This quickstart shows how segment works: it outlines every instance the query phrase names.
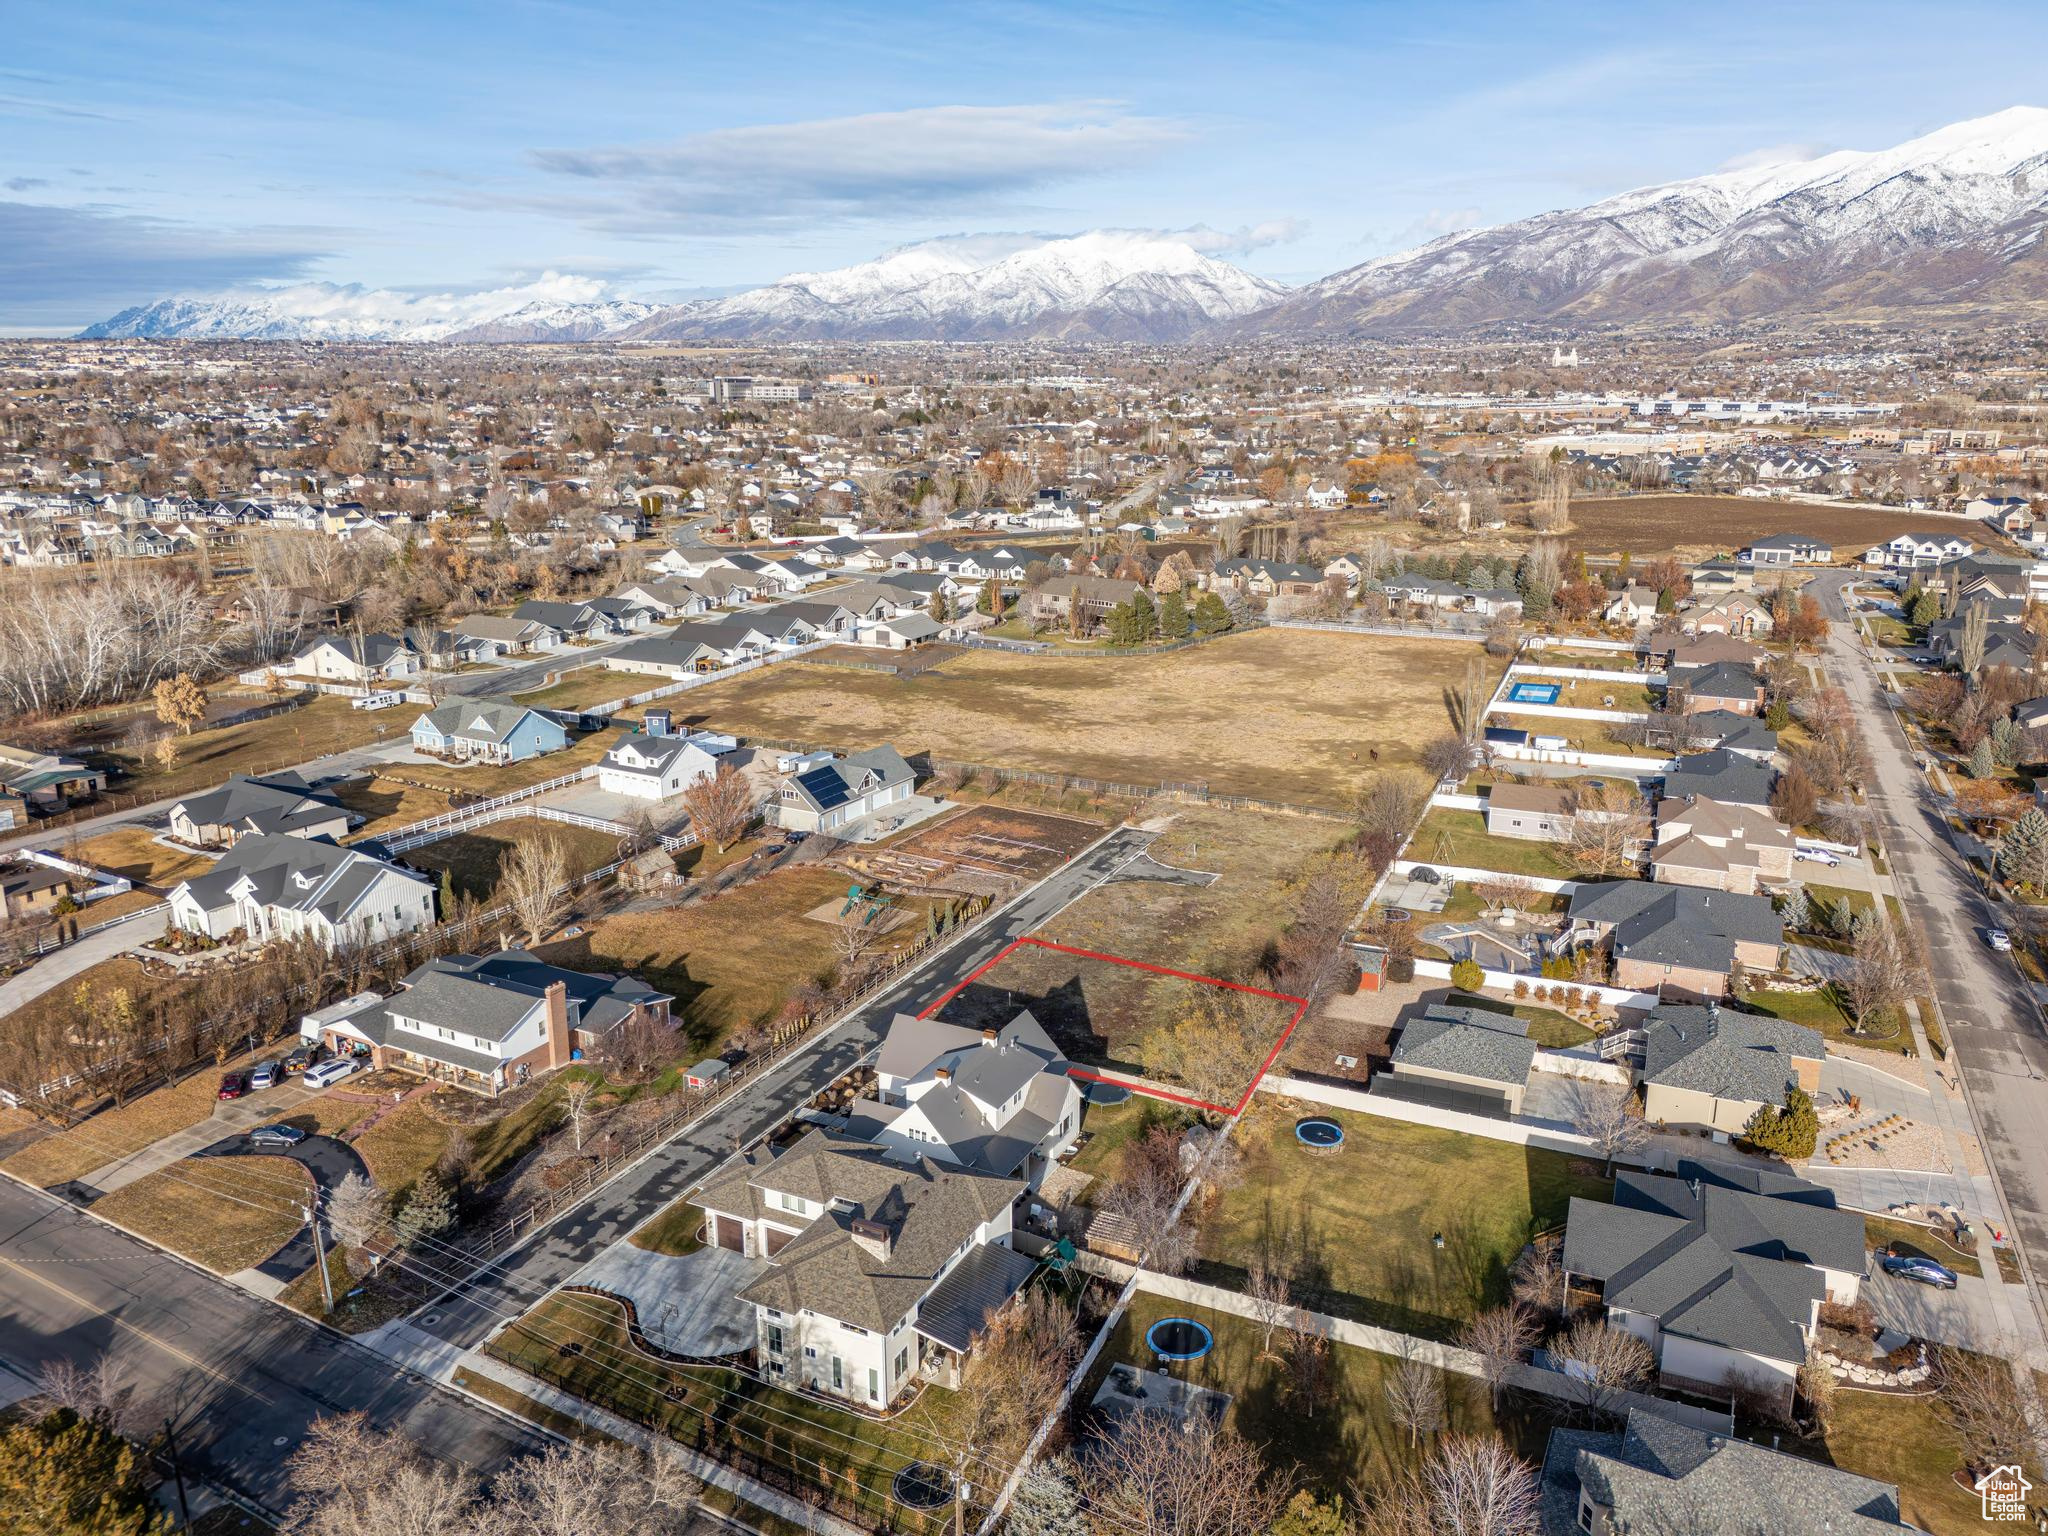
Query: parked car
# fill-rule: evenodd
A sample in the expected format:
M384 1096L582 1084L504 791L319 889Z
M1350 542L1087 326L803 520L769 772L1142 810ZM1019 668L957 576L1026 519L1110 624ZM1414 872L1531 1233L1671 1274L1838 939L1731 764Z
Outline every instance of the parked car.
M1986 930L1986 941L1993 950L2003 953L2009 953L2012 949L2012 941L2009 933L2001 927L1993 927Z
M247 1133L247 1140L251 1145L262 1146L293 1147L306 1140L307 1132L287 1124L272 1124L257 1127Z
M282 1075L277 1064L273 1062L264 1062L256 1067L250 1075L250 1091L259 1091L266 1090L276 1085Z
M1956 1289L1959 1283L1956 1272L1930 1258L1920 1256L1889 1254L1881 1259L1881 1265L1885 1272L1909 1280L1943 1289Z
M238 1071L223 1074L217 1093L217 1099L223 1101L234 1100L244 1096L250 1090L248 1075Z
M282 1068L287 1075L302 1073L319 1063L324 1058L324 1049L318 1044L297 1047L283 1059Z
M351 1059L344 1057L328 1061L309 1069L304 1077L308 1087L325 1088L350 1075L356 1070L358 1063Z
M1816 863L1831 867L1839 866L1842 861L1838 856L1823 850L1801 848L1796 851L1795 860Z

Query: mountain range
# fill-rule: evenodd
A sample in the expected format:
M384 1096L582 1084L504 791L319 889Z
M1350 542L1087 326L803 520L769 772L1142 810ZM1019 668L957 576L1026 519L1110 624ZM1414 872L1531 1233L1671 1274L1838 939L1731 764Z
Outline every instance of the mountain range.
M855 340L1168 342L1274 334L1379 337L1465 331L1502 324L1639 326L1920 316L1978 322L2048 316L2048 108L2016 107L1875 152L1850 151L1722 171L1442 238L1291 289L1209 256L1176 235L1106 229L1072 236L988 235L929 240L841 270L794 275L729 297L663 305L609 295L602 282L552 273L531 284L463 295L424 295L318 283L162 300L127 310L84 331L81 336L487 342L622 340L777 341Z

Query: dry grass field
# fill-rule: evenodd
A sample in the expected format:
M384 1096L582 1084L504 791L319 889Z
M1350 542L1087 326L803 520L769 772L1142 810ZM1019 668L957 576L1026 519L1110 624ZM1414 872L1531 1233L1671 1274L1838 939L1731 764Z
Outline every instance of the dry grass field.
M302 1225L299 1203L312 1193L312 1180L298 1163L283 1156L187 1159L145 1176L93 1203L94 1213L220 1274L231 1274L261 1262L285 1244Z
M1215 792L1341 807L1375 766L1413 762L1421 745L1448 726L1445 691L1458 689L1478 648L1470 644L1266 629L1154 657L1056 659L976 651L912 678L787 662L686 695L690 722L754 737L827 743L852 749L887 740L903 751L1130 783L1205 782ZM1489 660L1489 685L1499 669Z
M1757 537L1780 532L1796 532L1830 539L1838 557L1851 557L1902 532L1958 534L1977 543L1996 542L1982 525L1949 518L1861 508L1833 507L1737 496L1674 494L1574 500L1566 543L1590 554L1632 552L1638 556L1671 553L1700 556L1735 549Z
M598 830L522 817L496 822L480 830L463 833L407 850L405 861L437 882L443 870L450 873L456 892L488 901L499 886L505 861L519 842L550 835L563 844L571 879L613 862L618 856L619 838Z
M148 830L138 826L123 826L85 840L77 845L76 856L85 862L138 883L169 889L185 878L212 869L214 861L202 855L184 852L157 842ZM96 913L114 910L99 902L93 905Z

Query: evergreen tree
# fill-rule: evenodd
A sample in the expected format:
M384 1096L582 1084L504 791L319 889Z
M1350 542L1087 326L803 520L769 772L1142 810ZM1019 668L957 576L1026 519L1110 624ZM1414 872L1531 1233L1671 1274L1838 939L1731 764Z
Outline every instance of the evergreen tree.
M2012 823L1998 839L1995 850L1997 869L2008 881L2040 890L2048 887L2048 817L2039 808L2031 808Z
M1817 1113L1809 1096L1796 1085L1788 1088L1782 1108L1761 1104L1745 1127L1743 1138L1757 1148L1798 1163L1812 1157L1817 1144L1819 1125Z
M1164 598L1160 607L1160 631L1167 639L1176 640L1183 639L1188 635L1191 625L1191 620L1184 597L1178 592L1170 592Z
M977 596L976 611L981 614L993 616L997 614L996 596L997 584L993 578L984 581Z
M1971 777L1979 780L1991 778L1997 773L1997 758L1991 739L1988 735L1979 739L1968 760L1968 771Z
M1324 1503L1308 1490L1297 1491L1270 1529L1269 1536L1344 1536L1350 1528L1343 1503L1335 1497Z
M409 1244L420 1239L438 1236L454 1225L456 1213L452 1192L437 1172L430 1170L421 1176L397 1218L396 1223L401 1240Z
M1220 634L1229 630L1233 623L1228 609L1220 595L1213 592L1206 592L1197 601L1193 616L1194 625L1198 633L1205 635Z
M123 1441L101 1414L86 1418L62 1407L33 1422L17 1422L0 1435L0 1530L34 1536L157 1536L172 1529L168 1516L157 1515L144 1483L145 1462L134 1447Z
M1942 614L1942 603L1934 593L1923 590L1905 608L1909 622L1915 627L1923 630L1938 621Z
M1158 621L1157 611L1148 591L1141 586L1134 592L1131 602L1132 623L1135 639L1128 643L1143 644L1154 636Z
M1090 1525L1083 1512L1080 1493L1071 1463L1064 1456L1035 1464L1021 1477L1009 1504L1005 1530L1008 1536L1088 1536Z
M452 868L444 868L440 874L439 885L439 916L443 922L453 920L457 907L457 894L453 879Z
M1805 888L1801 885L1794 884L1785 898L1780 912L1788 932L1807 932L1812 921L1812 912Z
M2009 717L1998 719L1992 724L1988 738L1991 742L1995 759L2000 766L2011 767L2018 762L2023 746L2023 731L2016 722Z

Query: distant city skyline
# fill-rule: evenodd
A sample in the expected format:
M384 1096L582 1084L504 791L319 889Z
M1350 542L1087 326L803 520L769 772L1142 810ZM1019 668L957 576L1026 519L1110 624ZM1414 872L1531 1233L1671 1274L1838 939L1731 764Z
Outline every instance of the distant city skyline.
M0 76L0 332L62 332L162 295L309 279L426 291L465 291L569 272L639 297L681 298L865 260L891 247L941 235L1106 228L1188 231L1197 247L1279 281L1304 281L1441 235L1747 161L1892 144L1942 124L2044 97L2038 79L2048 12L2006 4L1945 7L1938 51L1926 47L1928 12L1901 4L1605 9L1481 3L1446 12L1388 4L827 7L803 3L723 9L522 3L162 9L16 4Z

